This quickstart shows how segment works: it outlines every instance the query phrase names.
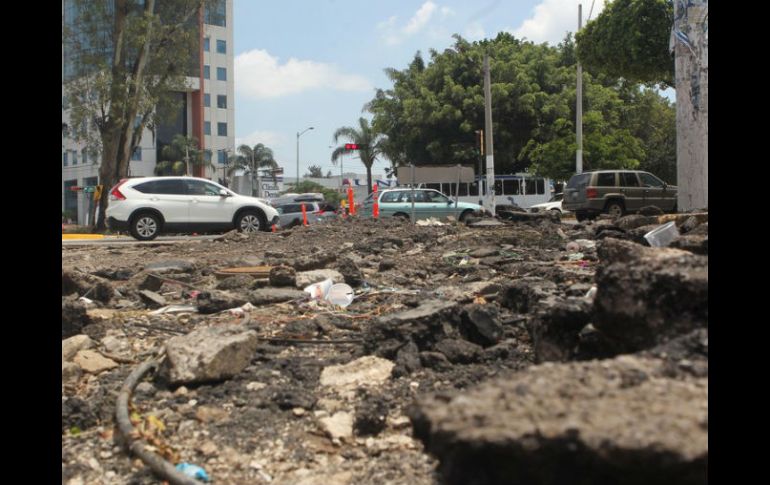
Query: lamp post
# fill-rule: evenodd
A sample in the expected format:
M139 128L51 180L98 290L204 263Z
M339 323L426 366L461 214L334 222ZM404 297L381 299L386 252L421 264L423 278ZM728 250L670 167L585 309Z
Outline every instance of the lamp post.
M297 149L296 147L297 153L297 181L296 183L298 186L300 178L299 163L299 139L301 135L310 130L311 130L315 129L312 126L308 128L301 132L297 132L296 139L297 137Z

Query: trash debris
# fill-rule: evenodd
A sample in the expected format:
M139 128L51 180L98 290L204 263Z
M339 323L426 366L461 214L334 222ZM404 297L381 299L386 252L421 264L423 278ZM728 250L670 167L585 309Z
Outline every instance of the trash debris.
M592 286L585 295L584 298L589 300L593 300L595 297L597 291L597 287L596 286Z
M304 291L310 294L313 299L325 299L329 291L334 284L332 279L326 279L320 282L312 284L304 288L303 292Z
M269 278L270 272L272 268L271 266L251 266L247 267L242 267L226 268L215 272L214 274L218 279L222 279L236 275L248 275L257 278Z
M244 304L244 305L226 310L230 315L236 316L240 316L244 315L244 313L255 309L256 307L249 302Z
M415 225L422 226L442 226L446 225L446 223L440 222L438 219L434 218L430 218L426 219L417 220Z
M209 482L210 478L204 469L199 466L187 463L181 463L176 466L177 470L188 476L205 482Z
M170 313L186 313L190 312L195 313L197 312L197 308L192 305L167 305L167 306L160 308L149 313L151 315L156 315Z
M344 283L340 283L332 286L329 290L325 298L325 300L333 304L344 308L350 305L354 298L354 292L352 287Z
M671 221L656 228L644 235L645 240L653 247L666 247L675 239L679 236L679 232L676 226L676 221Z
M77 300L83 302L86 306L88 308L94 305L94 301L85 297L81 297Z

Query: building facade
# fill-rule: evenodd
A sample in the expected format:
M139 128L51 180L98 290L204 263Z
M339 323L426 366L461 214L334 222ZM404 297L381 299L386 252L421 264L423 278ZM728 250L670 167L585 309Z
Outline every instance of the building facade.
M215 166L199 170L193 174L217 181L223 178L227 158L235 152L233 0L209 0L198 16L198 51L190 53L193 60L191 75L187 77L186 90L170 94L179 97L181 107L174 119L164 121L153 132L146 128L129 164L129 176L153 176L163 148L178 134L197 138L205 156ZM93 193L70 189L97 186L100 158L97 153L91 153L83 143L76 142L68 133L69 117L65 88L67 80L73 76L72 60L63 43L62 58L62 211L65 218L79 224L93 224L89 217L93 201ZM62 25L72 25L72 18L77 15L75 1L62 0Z

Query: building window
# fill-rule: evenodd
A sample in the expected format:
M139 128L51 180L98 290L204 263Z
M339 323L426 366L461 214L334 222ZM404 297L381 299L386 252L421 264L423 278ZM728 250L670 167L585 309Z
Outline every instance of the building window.
M217 70L217 80L224 81L228 80L227 79L227 73L226 68L218 67Z
M211 123L208 121L204 121L204 134L207 135L211 135Z
M217 53L224 54L226 54L226 41L224 40L217 40Z
M206 163L210 163L212 159L212 154L211 150L207 150L204 150L203 154L204 160ZM209 125L210 127L210 122Z
M211 0L205 3L204 22L206 24L224 27L226 26L226 0Z
M218 153L218 163L221 164L226 164L227 162L227 152L224 150L219 150Z
M68 152L66 151L65 150L62 154L63 167L64 166L68 166Z
M137 146L134 151L131 157L132 162L133 161L141 161L142 159L142 148L138 146Z
M87 151L85 148L81 150L82 163L85 164L87 164L88 160Z
M73 150L72 153L72 165L76 165L77 163L77 151Z
M208 65L204 65L204 79L210 79L210 66Z
M203 49L205 52L209 52L210 50L210 38L205 36L203 44Z
M221 136L227 136L227 123L219 122L218 125L218 135Z
M210 94L206 93L205 95L204 93L204 107L210 107Z
M227 107L227 96L225 95L217 95L217 104L218 108L221 108L226 109Z

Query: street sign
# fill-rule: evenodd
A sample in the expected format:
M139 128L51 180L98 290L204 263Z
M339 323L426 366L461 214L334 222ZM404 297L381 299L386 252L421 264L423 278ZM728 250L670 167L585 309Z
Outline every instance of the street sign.
M86 186L84 187L83 188L83 192L86 193L94 193L96 188L95 186Z

